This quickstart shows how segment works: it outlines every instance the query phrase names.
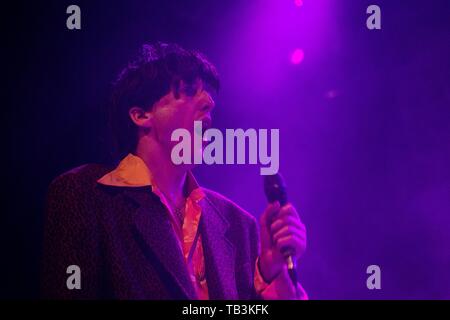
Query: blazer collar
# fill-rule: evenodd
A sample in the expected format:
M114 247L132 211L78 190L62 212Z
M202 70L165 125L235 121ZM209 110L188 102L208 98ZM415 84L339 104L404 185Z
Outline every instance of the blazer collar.
M238 299L235 277L235 247L229 239L227 232L229 225L227 220L208 197L208 195L203 199L199 203L202 208L202 215L200 224L200 228L202 236L206 268L206 276L209 293L209 298L215 300L231 300Z
M155 195L147 188L125 188L124 195L131 199L137 204L137 208L133 214L132 219L137 232L138 237L143 243L145 247L143 249L144 253L151 251L169 274L171 278L182 292L182 299L197 299L195 290L191 282L181 248L170 220L165 208ZM149 259L155 258L150 256Z

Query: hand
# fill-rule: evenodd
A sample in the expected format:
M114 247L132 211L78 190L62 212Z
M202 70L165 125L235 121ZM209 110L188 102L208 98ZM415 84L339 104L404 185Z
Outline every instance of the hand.
M260 233L261 240L260 271L263 277L267 281L272 281L283 269L286 265L286 261L285 256L281 252L287 248L293 253L293 259L298 259L304 252L306 248L306 229L299 216L295 208L289 203L280 208L279 201L268 205L265 210L260 219L261 232Z

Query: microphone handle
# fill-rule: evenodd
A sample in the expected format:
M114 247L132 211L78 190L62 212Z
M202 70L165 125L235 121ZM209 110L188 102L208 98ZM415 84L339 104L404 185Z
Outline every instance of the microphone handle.
M288 273L291 280L295 287L297 287L298 280L296 259L292 257L293 255L293 251L288 249L290 248L286 248L281 250L281 252L286 260L286 264L288 269ZM284 197L280 197L279 201L280 203L280 207L284 206L287 202L287 198L285 195Z
M281 250L283 255L284 255L286 261L289 277L296 288L298 281L297 267L296 264L296 260L293 256L293 252L289 248L285 248ZM287 199L280 199L280 206L284 206L287 202Z
M288 251L290 250L285 250L285 253L284 253L287 265L288 271L289 276L294 286L297 286L298 280L297 270L296 266L295 259L293 259L292 254L291 255Z

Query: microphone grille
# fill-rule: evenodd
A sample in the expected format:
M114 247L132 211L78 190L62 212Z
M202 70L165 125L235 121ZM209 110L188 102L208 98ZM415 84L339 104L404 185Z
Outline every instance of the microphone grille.
M266 197L269 203L276 202L274 201L279 201L281 206L285 205L287 202L287 195L286 188L283 177L278 173L274 175L264 175L264 189Z

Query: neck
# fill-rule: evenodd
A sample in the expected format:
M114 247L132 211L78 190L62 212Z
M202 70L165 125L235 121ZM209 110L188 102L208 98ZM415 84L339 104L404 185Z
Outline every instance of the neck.
M138 143L136 150L136 155L142 159L150 170L154 182L170 203L177 207L184 199L184 193L183 193L186 180L187 168L174 165L171 159L159 144L155 142L148 141L148 143Z

